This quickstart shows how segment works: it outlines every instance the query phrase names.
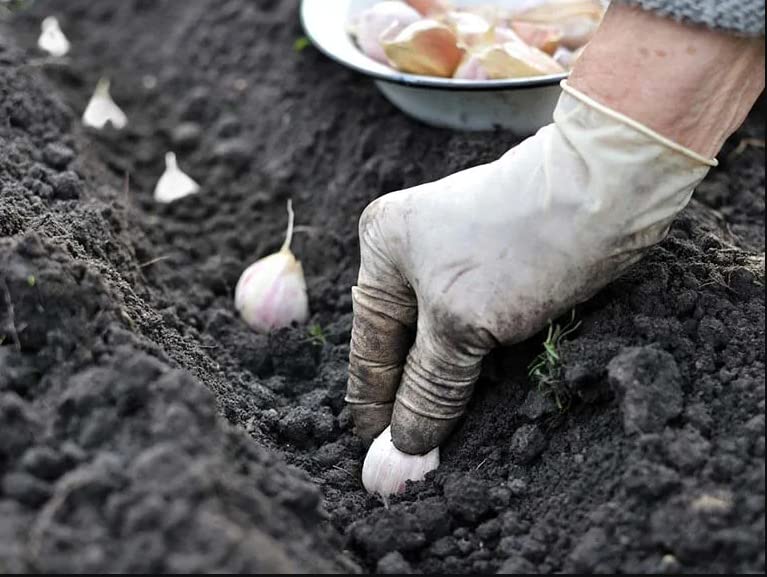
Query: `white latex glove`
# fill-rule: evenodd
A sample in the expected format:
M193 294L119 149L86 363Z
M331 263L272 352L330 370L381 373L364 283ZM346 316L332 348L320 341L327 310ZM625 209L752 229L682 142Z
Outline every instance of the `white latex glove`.
M664 238L676 214L686 206L694 189L716 163L675 144L634 121L603 106L563 83L564 91L552 123L493 163L466 170L437 182L386 195L369 205L360 221L361 265L357 287L353 288L354 316L347 397L359 436L370 440L391 422L394 445L408 454L423 454L441 443L464 413L480 371L483 357L496 346L512 344L529 338L557 316L590 297L636 262L646 249Z

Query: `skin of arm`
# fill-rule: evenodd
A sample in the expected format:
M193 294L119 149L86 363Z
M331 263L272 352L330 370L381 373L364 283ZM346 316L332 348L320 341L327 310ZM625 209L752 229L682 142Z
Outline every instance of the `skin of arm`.
M679 144L707 157L716 156L725 141L742 123L765 86L765 38L745 38L695 25L683 24L631 6L614 3L608 11L599 30L578 61L569 80L570 85L610 108L627 116Z

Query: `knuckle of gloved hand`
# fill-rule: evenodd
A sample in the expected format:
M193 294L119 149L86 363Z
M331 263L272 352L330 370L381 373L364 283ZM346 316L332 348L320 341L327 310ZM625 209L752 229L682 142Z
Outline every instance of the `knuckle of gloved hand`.
M435 299L428 312L430 329L434 340L443 343L441 350L451 350L460 357L464 355L472 359L476 356L485 354L488 350L498 345L495 333L491 328L496 324L494 318L487 318L486 308L467 298L454 296L449 294L443 294ZM459 363L462 359L454 357L449 359Z
M365 239L369 238L380 224L381 218L386 209L388 202L386 195L377 199L368 204L361 214L359 221L359 235L361 239Z
M399 450L408 454L419 455L425 454L441 444L459 422L459 418L447 420L424 418L400 404L394 407L391 423L391 431L393 443Z

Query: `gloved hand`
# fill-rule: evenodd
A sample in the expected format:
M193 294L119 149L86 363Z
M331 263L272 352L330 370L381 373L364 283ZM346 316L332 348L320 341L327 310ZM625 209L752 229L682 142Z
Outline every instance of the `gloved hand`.
M433 183L394 193L376 200L364 211L360 223L361 263L358 284L353 290L354 316L347 397L359 436L371 440L391 422L395 447L409 454L424 454L441 443L463 415L480 372L483 357L495 346L512 344L531 337L549 321L595 294L639 259L644 250L663 239L675 215L686 206L694 189L716 163L688 150L563 84L565 91L555 112L555 122L490 164L473 168Z

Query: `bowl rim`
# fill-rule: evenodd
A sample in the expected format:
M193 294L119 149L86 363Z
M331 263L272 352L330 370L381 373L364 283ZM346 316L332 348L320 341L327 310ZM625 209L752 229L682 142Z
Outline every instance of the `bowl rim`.
M385 71L373 68L377 63L370 58L371 68L351 61L336 53L322 42L315 32L314 23L309 21L310 11L306 8L314 2L322 2L327 6L327 0L301 0L300 18L302 27L307 37L315 47L332 60L356 72L380 81L406 86L412 88L431 89L461 92L512 90L524 90L558 85L569 76L568 72L559 74L524 78L480 81L472 80L461 80L403 73L392 68Z

